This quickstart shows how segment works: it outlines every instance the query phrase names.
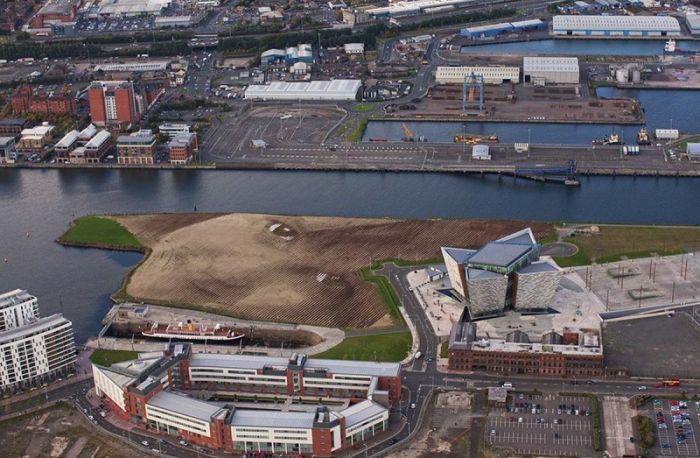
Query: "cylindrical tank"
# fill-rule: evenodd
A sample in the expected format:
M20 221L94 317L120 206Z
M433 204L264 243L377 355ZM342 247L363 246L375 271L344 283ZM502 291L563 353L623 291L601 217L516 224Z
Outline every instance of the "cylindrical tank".
M618 69L616 72L616 78L617 82L622 83L626 83L628 80L628 70L626 69Z
M635 68L632 72L632 82L636 84L639 84L641 81L641 74L640 70L636 69Z

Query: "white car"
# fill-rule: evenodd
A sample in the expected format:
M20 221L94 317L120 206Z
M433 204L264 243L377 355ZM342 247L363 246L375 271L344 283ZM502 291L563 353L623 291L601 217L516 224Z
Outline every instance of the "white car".
M647 387L643 385L642 385L638 387L638 390L643 391L643 390L647 390Z
M142 445L146 447L150 446L149 445L148 441L145 440L141 442Z
M415 409L416 408L416 404L414 403L412 403L411 406L412 409Z

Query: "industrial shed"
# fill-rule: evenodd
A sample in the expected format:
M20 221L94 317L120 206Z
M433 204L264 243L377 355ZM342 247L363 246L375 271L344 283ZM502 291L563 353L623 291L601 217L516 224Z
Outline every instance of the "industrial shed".
M537 85L552 84L575 84L579 83L579 66L577 57L524 57L523 64L523 77L525 83L532 83Z
M696 35L700 35L700 14L688 14L686 17L686 22L689 30L691 34Z
M485 84L503 84L504 82L513 83L518 83L520 79L520 68L507 66L437 66L435 79L438 84L462 84L467 76L473 74L482 76Z
M268 85L250 85L245 92L245 98L253 100L308 100L337 101L339 100L350 101L356 100L359 91L362 85L361 80L334 80L330 81L298 82L274 82Z
M527 31L542 30L545 28L545 23L539 19L533 19L529 20L491 24L469 27L461 29L461 36L471 39L476 39L494 37L506 33L514 33Z
M558 15L553 18L552 34L557 35L580 36L633 37L669 36L679 36L681 32L680 24L676 18L669 16L615 16L579 15Z

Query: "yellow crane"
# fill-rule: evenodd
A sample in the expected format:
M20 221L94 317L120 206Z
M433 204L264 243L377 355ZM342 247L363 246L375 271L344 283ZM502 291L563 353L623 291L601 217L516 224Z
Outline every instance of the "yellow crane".
M414 134L406 124L407 123L402 123L402 127L404 134L405 135L404 140L409 141L414 141Z

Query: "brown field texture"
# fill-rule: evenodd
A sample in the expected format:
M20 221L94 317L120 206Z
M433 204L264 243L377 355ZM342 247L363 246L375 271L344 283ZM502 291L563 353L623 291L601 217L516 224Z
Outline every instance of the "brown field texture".
M477 247L488 241L530 226L539 238L554 234L550 224L507 221L458 220L411 220L284 216L248 214L204 215L167 214L122 216L115 217L144 244L152 249L150 256L135 270L127 286L127 294L137 300L173 305L189 306L244 319L294 323L346 328L360 328L370 326L386 317L386 310L374 285L361 281L355 272L372 260L399 257L406 259L425 259L439 256L440 246ZM273 233L268 229L277 222L291 227L292 240L286 240L279 229ZM328 274L325 282L316 281L319 273Z

